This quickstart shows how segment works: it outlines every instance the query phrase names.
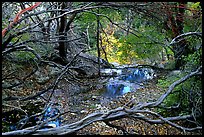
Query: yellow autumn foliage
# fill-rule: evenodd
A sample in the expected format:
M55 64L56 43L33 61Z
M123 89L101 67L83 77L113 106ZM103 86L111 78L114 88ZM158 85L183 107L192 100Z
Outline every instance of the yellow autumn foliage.
M115 62L119 63L120 64L131 64L132 62L132 58L138 57L134 51L131 51L131 47L133 47L129 44L124 45L124 43L119 42L119 39L115 38L113 34L108 35L103 33L101 35L102 40L102 44L103 50L101 48L101 56L104 60L105 58L105 52L104 54L103 49L106 53L106 56L108 60L110 63Z

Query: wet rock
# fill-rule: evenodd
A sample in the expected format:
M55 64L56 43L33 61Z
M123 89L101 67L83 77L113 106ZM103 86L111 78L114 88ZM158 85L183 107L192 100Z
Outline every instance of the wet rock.
M88 113L88 111L86 110L81 110L80 113Z
M97 98L97 96L92 96L92 100L96 100Z
M122 74L122 69L101 69L101 75L106 75L104 76L109 75L117 76Z
M164 68L164 64L161 63L157 65L159 68Z
M69 113L73 116L76 116L78 114L74 113Z
M143 83L139 83L140 87L141 86L145 85Z
M120 66L120 64L116 62L112 62L114 63L110 63L114 65L114 67L116 67Z

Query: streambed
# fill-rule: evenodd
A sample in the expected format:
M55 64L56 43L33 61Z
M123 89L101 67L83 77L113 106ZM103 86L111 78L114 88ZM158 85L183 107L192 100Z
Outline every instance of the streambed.
M77 98L78 100L82 100L87 96L88 100L86 100L90 102L96 103L98 96L101 100L104 97L108 97L115 98L115 97L123 95L129 92L133 92L138 91L136 90L145 86L144 83L148 80L152 79L156 76L153 70L149 68L122 68L122 67L118 69L103 69L102 68L101 73L105 75L113 75L115 76L109 78L103 87L104 89L102 95L89 94L89 91L82 93L78 94L84 97L81 97L76 94L75 93L72 97L68 92L71 91L70 93L78 92L74 90L65 90L67 88L63 88L63 90L59 89L61 90L56 89L53 97L50 101L55 105L48 107L45 113L45 114L40 117L35 117L32 122L36 123L34 124L29 125L35 125L38 121L44 121L48 119L49 118L56 116L59 112L63 112L71 108L77 107L77 102L70 102L72 98ZM61 120L61 118L57 119L46 124L43 128L57 127L61 125L62 124L61 122L65 119L64 116ZM85 100L79 102L78 107L81 108L80 112L82 112L82 110L86 110L86 108L83 108L84 106L83 104L87 102ZM64 101L67 106L72 106L70 107L61 107L61 103L59 102ZM16 126L14 124L10 124L11 126L9 127L15 127L11 129L9 130L15 130ZM102 85L102 83L98 82L97 83L98 85ZM93 102L92 99L96 99ZM91 96L91 99L88 97L89 96ZM47 96L43 95L41 95L45 97ZM36 108L38 108L40 112L40 110L37 106ZM100 102L101 101L100 99L98 103ZM87 103L85 106L88 106ZM108 98L108 102L110 101ZM16 122L11 122L14 123Z
M153 69L149 68L121 68L119 69L102 69L101 72L104 75L112 75L115 77L111 77L107 82L105 86L105 91L104 96L110 97L114 98L118 96L123 95L129 92L134 92L138 90L136 89L142 88L144 84L143 83L149 80L154 78L156 76Z

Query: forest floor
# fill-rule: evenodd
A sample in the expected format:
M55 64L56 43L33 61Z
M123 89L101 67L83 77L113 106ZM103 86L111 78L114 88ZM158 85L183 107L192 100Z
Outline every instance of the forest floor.
M77 132L77 134L82 135L84 134L89 135L97 134L102 135L122 135L125 133L121 130L121 128L127 131L126 135L127 134L144 135L196 135L196 134L200 135L200 133L192 132L184 132L173 127L167 124L152 124L145 122L142 120L135 119L131 118L124 118L110 122L112 124L116 126L112 126L112 127L103 122L95 122L88 126ZM144 88L139 89L136 91L127 93L115 99L108 99L107 101L107 98L96 94L94 90L88 94L94 96L95 100L96 101L89 101L90 103L85 106L90 106L94 104L98 107L95 109L85 109L88 110L87 114L97 111L103 111L103 109L108 109L108 110L123 106L128 102L135 98L134 101L135 104L140 103L154 101L158 99L166 90L161 88L156 85L157 81L158 77L144 84ZM160 73L160 76L165 74ZM183 121L177 121L181 123ZM117 126L118 126L120 127L118 129ZM85 115L81 117L85 117Z
M134 99L134 104L152 101L156 100L167 90L157 86L157 80L167 74L167 72L160 72L156 78L147 82L143 83L143 87L134 92L130 92L116 98L110 98L103 96L104 88L99 81L103 81L105 80L93 79L87 81L88 85L92 85L93 87L76 94L72 93L68 92L64 92L67 90L59 90L58 93L59 96L57 98L53 98L53 102L59 102L61 98L63 103L64 103L63 108L64 112L68 111L70 112L63 116L63 120L64 120L63 124L70 124L78 121L82 119L88 115L95 112L103 112L123 106L128 102ZM80 130L75 134L80 135L92 135L96 134L101 135L118 135L125 134L119 128L121 128L127 131L127 134L146 135L190 135L201 134L194 132L184 132L173 127L167 124L152 124L145 122L141 120L137 120L130 118L124 118L110 122L112 124L120 127L118 128L112 127L101 121L95 122ZM65 83L61 82L58 87L63 87L63 89L66 89ZM183 121L177 121L181 123Z
M139 89L134 92L130 92L124 95L114 99L108 98L102 95L104 91L102 90L104 86L100 84L99 79L95 79L81 80L88 85L86 85L86 90L81 91L77 90L75 93L73 87L77 88L76 85L69 84L66 78L60 81L55 92L50 102L58 104L58 108L62 113L66 112L63 116L63 125L72 123L80 120L81 119L94 112L110 110L119 107L124 106L128 102L135 98L134 103L154 101L160 97L164 93L166 89L162 89L156 85L159 77L158 77L144 84L144 88ZM203 133L189 132L184 132L177 129L167 124L150 124L141 120L138 120L130 118L123 118L110 122L111 124L119 126L128 132L128 134L145 135L192 135L201 134ZM91 124L80 130L75 133L78 135L91 135L95 134L104 135L119 135L124 134L122 130L118 130L116 127L112 127L101 121L99 121ZM27 81L31 81L33 85L26 84L28 85L23 88L16 88L16 91L6 90L7 94L9 92L13 93L11 95L19 96L33 94L38 91L43 90L42 86L46 87L55 80L54 78L47 81L47 83L40 84L35 82L36 80L35 75L27 79ZM16 73L17 77L21 76L25 73L30 73L33 68L29 67L19 69L23 72ZM45 68L41 68L44 74L48 73ZM14 101L10 101L9 105L15 105ZM157 76L162 76L167 73L161 73ZM45 93L44 97L48 96ZM15 92L20 90L22 92ZM7 71L6 68L4 73ZM177 122L182 122L181 120Z

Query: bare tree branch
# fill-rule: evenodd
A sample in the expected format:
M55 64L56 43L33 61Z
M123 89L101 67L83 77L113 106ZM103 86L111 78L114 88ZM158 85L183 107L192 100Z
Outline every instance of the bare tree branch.
M178 41L177 40L187 36L193 35L197 36L201 38L202 37L202 33L200 32L189 32L179 35L172 40L169 45L170 45L180 42Z
M55 128L51 129L43 130L36 130L35 135L45 135L56 134L60 135L65 134L69 134L79 130L89 125L94 122L99 121L110 121L123 118L126 117L131 117L144 120L148 122L157 123L162 123L164 122L169 124L177 128L182 130L187 131L201 130L203 128L199 126L194 128L186 128L172 122L170 121L175 121L192 117L192 115L169 117L165 118L155 112L147 110L140 110L149 107L155 107L162 103L163 101L177 85L183 82L189 78L195 75L201 71L202 66L200 66L197 70L176 81L172 84L169 87L169 88L166 93L165 93L155 102L145 103L145 102L131 108L132 109L127 109L124 107L119 107L115 109L110 110L107 112L97 112L90 114L84 118L74 123ZM30 130L25 129L23 130L13 131L11 132L3 133L3 135L22 135L27 134L31 132ZM148 114L150 114L159 118L158 120L147 118L145 115L141 115L141 113Z

